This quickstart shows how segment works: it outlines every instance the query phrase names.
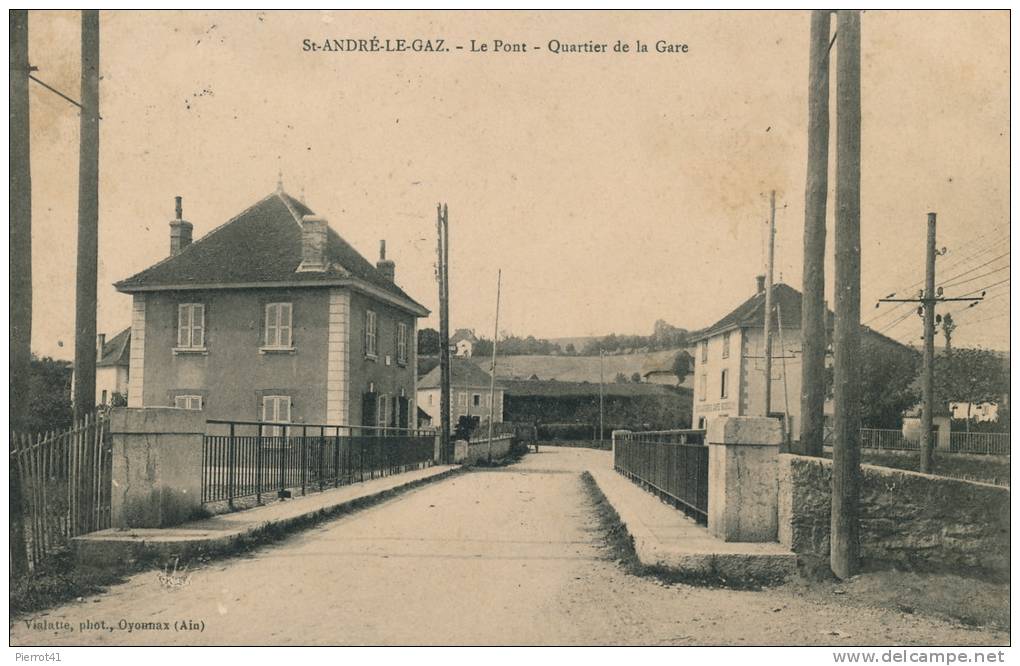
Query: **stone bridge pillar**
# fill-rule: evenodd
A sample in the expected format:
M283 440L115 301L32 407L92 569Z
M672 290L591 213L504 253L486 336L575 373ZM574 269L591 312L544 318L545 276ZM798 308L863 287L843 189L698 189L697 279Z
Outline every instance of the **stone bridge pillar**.
M777 467L780 443L783 439L782 427L777 419L761 417L721 417L710 421L707 436L709 451L709 478L708 529L715 536L727 542L772 542L778 539L778 486Z
M201 411L159 407L155 408L119 408L112 410L110 421L112 457L111 527L116 528L156 528L177 525L195 517L201 509L202 452L206 423Z

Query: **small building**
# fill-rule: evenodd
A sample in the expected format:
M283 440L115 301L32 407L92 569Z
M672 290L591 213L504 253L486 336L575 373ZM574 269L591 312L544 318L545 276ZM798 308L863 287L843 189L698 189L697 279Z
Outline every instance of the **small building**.
M648 383L670 386L681 386L692 389L694 364L693 356L685 350L680 350L670 354L656 353L649 353L642 364L641 375L644 381ZM682 382L678 378L674 368L677 362L683 363L687 369L687 373Z
M183 219L179 196L176 218L170 222L170 256L114 286L133 298L128 397L129 407L166 406L201 410L211 419L340 425L413 426L415 422L417 320L429 312L395 283L395 263L387 259L383 242L378 263L370 263L306 205L290 196L280 187L192 244L192 224Z
M468 359L451 357L450 396L451 423L456 424L461 416L478 417L480 421L487 421L490 413L490 393L491 375L483 370L475 363ZM437 366L420 380L418 386L418 404L436 423L441 417L440 403L441 367ZM497 380L495 387L494 422L503 422L504 385Z
M472 357L474 346L478 341L473 329L457 329L451 337L449 343L456 357L465 358Z
M99 334L97 342L96 384L96 395L98 404L107 405L125 404L128 392L130 373L130 359L131 331L130 327L119 333L107 342L104 334Z

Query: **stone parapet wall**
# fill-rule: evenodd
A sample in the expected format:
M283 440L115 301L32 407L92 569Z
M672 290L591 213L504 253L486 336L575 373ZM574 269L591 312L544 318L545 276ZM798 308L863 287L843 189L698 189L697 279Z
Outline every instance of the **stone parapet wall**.
M860 525L861 557L865 566L896 566L913 569L978 574L1005 579L1009 578L1010 490L1003 487L863 464L860 493ZM796 553L827 558L829 553L830 503L832 462L826 459L784 454L779 456L779 541Z

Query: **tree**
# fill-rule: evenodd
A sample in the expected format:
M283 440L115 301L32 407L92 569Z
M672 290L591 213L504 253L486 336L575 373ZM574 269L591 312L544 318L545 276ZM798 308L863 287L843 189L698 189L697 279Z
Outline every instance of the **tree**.
M861 423L862 427L885 428L901 428L903 412L917 404L920 399L919 385L916 380L920 367L920 355L915 351L872 336L865 333L861 339L860 368L860 387ZM829 364L825 370L826 396L831 400L833 392L833 368Z
M629 382L625 374L619 371L614 378L614 382L619 384L623 384Z
M31 371L29 379L29 410L26 428L26 432L35 433L68 429L73 421L73 414L70 391L72 368L70 362L57 360L47 357L40 358L33 355L31 362Z
M677 377L678 383L682 384L685 379L692 371L694 363L694 359L686 350L682 350L674 356L673 364L671 369L673 373Z
M638 372L634 372L631 376L631 382L634 383L641 383L642 379L642 375Z
M417 344L418 354L427 356L438 355L440 352L440 336L437 330L430 328L423 328L418 331L417 338Z
M951 350L953 354L937 357L935 367L935 390L936 404L946 410L952 402L965 403L967 407L967 423L969 428L972 406L984 403L1000 403L1004 395L1009 392L1009 377L1005 365L999 355L992 351L978 348L960 348Z
M566 354L570 354L571 355L576 354L576 348L574 344L572 343L567 343L567 344L564 350Z

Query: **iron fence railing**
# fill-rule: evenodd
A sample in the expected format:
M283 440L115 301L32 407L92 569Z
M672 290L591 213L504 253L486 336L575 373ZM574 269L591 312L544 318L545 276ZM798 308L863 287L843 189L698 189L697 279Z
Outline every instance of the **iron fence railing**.
M1010 433L952 432L950 436L950 450L954 452L991 455L1010 455Z
M709 452L705 442L705 430L668 430L664 431L640 432L614 431L614 466L616 470L643 487L702 523L707 523L708 501L708 472Z
M1010 455L1010 433L954 432L949 435L949 451L955 453L964 453L988 455ZM916 451L920 449L919 439L905 438L901 429L861 428L861 448L866 449L884 451ZM832 428L825 427L824 446L832 446ZM933 433L937 445L939 435L937 429Z
M430 466L434 458L435 432L428 429L312 424L277 424L253 421L209 420L203 446L202 483L202 503L226 502L232 508L236 499L251 498L260 504L265 494L282 498L289 497L296 492L303 494Z

